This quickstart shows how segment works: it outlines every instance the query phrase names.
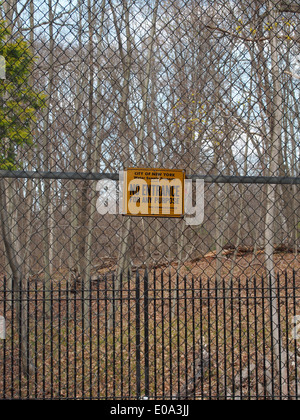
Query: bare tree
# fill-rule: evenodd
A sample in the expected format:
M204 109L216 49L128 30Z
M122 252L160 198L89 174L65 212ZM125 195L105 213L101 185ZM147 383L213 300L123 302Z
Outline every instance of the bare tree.
M273 343L277 358L277 363L278 369L281 373L282 386L284 387L284 392L287 397L287 374L285 365L286 361L285 353L282 348L279 327L280 324L279 319L277 298L276 289L276 280L274 258L275 215L276 199L276 185L269 184L267 190L266 216L265 235L265 252L267 275L270 280L272 315ZM280 83L280 77L278 51L278 42L275 29L271 38L271 69L273 92L272 99L273 119L271 135L269 175L274 176L278 176L279 170L279 162L281 150L282 129L283 115L283 106L282 87ZM269 1L269 11L271 23L274 28L278 16L274 13L272 1Z

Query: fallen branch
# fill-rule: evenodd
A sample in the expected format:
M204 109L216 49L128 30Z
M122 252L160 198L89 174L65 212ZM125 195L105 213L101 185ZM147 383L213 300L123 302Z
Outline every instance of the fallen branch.
M198 346L199 346L198 355L196 359L194 364L192 364L191 369L191 373L190 377L186 383L182 387L179 392L176 396L176 399L186 399L191 397L195 394L209 367L210 363L210 355L206 349L207 345L202 343L203 339L199 339Z
M254 364L250 364L250 366L245 368L235 376L234 384L233 385L232 390L228 389L226 393L227 397L231 398L234 400L242 400L243 396L241 390L244 383L249 379L256 367L256 365Z

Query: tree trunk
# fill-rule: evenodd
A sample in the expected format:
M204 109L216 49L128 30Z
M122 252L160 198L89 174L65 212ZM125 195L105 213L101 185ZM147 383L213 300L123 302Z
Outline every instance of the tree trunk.
M40 180L39 189L41 204L42 236L43 240L44 278L46 302L45 305L45 314L48 319L51 313L50 284L51 280L50 263L50 251L51 245L50 241L51 237L50 232L50 218L54 216L50 211L51 185L51 180L45 179L44 181ZM48 0L49 33L50 42L49 47L49 75L47 91L47 105L45 109L44 132L42 144L40 145L39 158L40 163L44 171L46 172L50 170L50 154L51 154L49 138L50 138L50 109L54 83L54 30L53 26L54 20L52 0ZM41 163L41 157L43 160Z
M287 387L286 356L281 344L280 329L280 323L278 309L278 302L276 290L276 281L274 257L275 214L276 196L276 185L269 184L267 190L266 214L265 227L265 251L267 278L270 280L270 303L272 311L272 316L273 346L278 370L280 375L283 392L287 397ZM281 150L281 143L283 114L282 110L283 106L282 89L280 79L277 32L275 23L278 15L273 11L274 5L270 0L269 7L271 24L274 29L271 38L271 72L273 88L272 102L273 108L273 123L271 126L271 134L269 176L277 176L279 172L279 161Z
M3 178L0 178L0 219L2 235L5 249L7 257L12 274L12 287L14 291L14 296L17 303L16 316L17 314L20 341L22 369L24 374L28 376L34 373L34 366L30 355L29 336L29 332L27 328L28 322L27 324L28 305L29 303L24 296L27 284L23 277L21 257L19 251L15 248L17 243L19 248L18 241L12 239L10 227L10 218L7 211L6 192L5 182Z
M123 81L121 99L119 112L120 126L119 135L121 147L121 159L123 164L123 168L129 167L131 162L129 148L129 142L126 136L128 129L126 118L128 111L128 105L131 69L132 61L132 52L130 28L129 10L129 6L127 5L127 1L124 0L124 13L127 50L125 55L125 53L122 42L121 32L118 26L113 4L111 4L111 10L113 15L115 30L116 30L119 47L119 51L121 59L123 72ZM132 234L131 225L131 219L125 215L122 220L121 233L121 239L119 248L118 267L117 271L116 288L119 289L120 285L120 279L122 274L126 275L130 268L129 246Z
M76 291L76 279L80 272L79 265L79 249L78 249L80 241L79 230L79 191L74 184L72 188L70 195L71 206L70 207L70 248L68 261L70 290ZM77 172L79 168L79 161L77 145L77 141L82 135L80 126L81 124L81 118L80 113L83 102L83 97L84 89L82 89L81 79L80 77L83 72L84 74L83 62L79 67L75 89L74 108L74 114L72 120L72 131L70 141L70 168L71 172ZM79 52L83 52L82 35L82 1L78 0L78 9L79 17L78 30L77 34L79 47L78 48Z

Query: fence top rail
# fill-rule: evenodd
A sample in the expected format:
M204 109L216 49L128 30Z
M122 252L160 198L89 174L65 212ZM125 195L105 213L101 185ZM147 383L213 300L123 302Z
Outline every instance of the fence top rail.
M0 170L0 178L36 179L69 180L102 180L106 179L119 181L119 173L101 173L79 172L54 172L32 171L16 171ZM285 177L247 176L233 176L211 175L192 174L194 175L186 175L186 178L191 180L202 179L207 183L214 183L251 184L300 184L300 177L291 177L283 176Z

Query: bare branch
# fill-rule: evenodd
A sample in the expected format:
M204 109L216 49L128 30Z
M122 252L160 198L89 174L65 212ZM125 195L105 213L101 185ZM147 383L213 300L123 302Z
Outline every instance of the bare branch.
M279 9L281 12L294 13L300 13L300 4L297 4L297 3L290 0L284 0L280 2Z

